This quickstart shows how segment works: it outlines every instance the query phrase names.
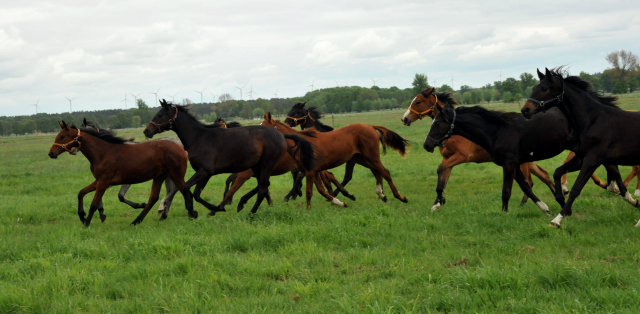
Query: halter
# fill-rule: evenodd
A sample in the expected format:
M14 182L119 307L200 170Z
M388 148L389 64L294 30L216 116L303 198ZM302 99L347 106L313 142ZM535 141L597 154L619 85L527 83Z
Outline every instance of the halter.
M408 109L411 112L417 115L419 120L423 119L423 117L430 115L431 112L433 112L433 108L437 105L438 99L436 94L431 94L435 97L435 101L434 106L433 106L427 110L420 112L412 108L411 103Z
M167 121L161 123L157 123L152 120L150 123L151 124L157 127L159 133L163 132L164 130L161 129L161 126L168 124L169 124L169 129L167 130L171 130L173 125L174 124L178 114L178 110L179 109L175 108L175 113L173 117ZM226 129L226 125L225 123L225 127Z
M81 146L81 142L79 142L79 138L81 137L81 133L80 129L76 129L78 130L76 137L69 142L64 144L55 143L54 141L53 146L59 146L66 150L67 152L71 152L71 150L68 146L74 143L78 143L78 150Z
M456 113L455 109L453 110L454 114L450 127L450 128L446 135L437 140L436 140L429 135L428 134L426 138L432 140L436 146L443 147L446 143L449 138L451 138L454 127L455 127Z
M315 122L316 121L310 114L308 110L307 109L307 114L304 116L299 118L295 118L290 116L285 117L291 119L294 121L294 127L301 125L305 123L307 118L308 118ZM303 120L303 122L302 123L298 123L299 120Z
M562 88L562 92L558 95L555 97L548 100L543 101L539 101L535 99L531 98L528 98L528 101L534 102L540 106L543 113L544 113L548 110L543 106L554 101L558 101L558 105L559 104L563 102L564 88L564 82L561 78Z

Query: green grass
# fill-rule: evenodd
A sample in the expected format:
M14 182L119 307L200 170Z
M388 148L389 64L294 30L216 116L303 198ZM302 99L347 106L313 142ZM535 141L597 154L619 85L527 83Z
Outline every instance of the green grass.
M638 274L640 259L639 229L633 227L640 213L617 196L612 195L590 183L574 205L574 215L565 220L560 230L547 227L549 219L531 202L520 208L521 191L515 187L508 214L501 211L502 168L491 164L467 164L455 167L446 191L447 203L437 213L429 210L435 198L436 168L441 158L439 153L429 154L421 148L431 120L425 119L405 128L399 120L404 110L389 111L334 116L336 127L356 122L385 125L411 140L413 149L404 160L391 150L383 159L401 193L411 201L407 205L393 198L387 185L383 185L390 202L382 203L375 193L375 181L369 170L356 166L354 178L346 188L358 198L346 208L333 207L314 192L313 208L306 211L303 198L285 203L281 200L291 184L290 175L272 178L273 206L262 205L254 219L249 219L247 210L235 214L235 203L214 217L206 217L206 208L196 203L201 218L189 221L181 197L176 197L168 220L160 221L151 213L140 226L128 226L139 212L117 201L117 188L110 188L104 196L106 222L95 219L89 229L82 226L77 216L77 192L93 180L85 157L65 154L54 160L46 156L55 135L4 138L0 148L0 239L0 312L48 313L89 312L135 313L230 312L408 312L601 313L635 313L640 303ZM220 202L225 174L211 179L202 196L213 202ZM534 190L555 214L560 210L547 188L536 178ZM133 186L127 197L140 203L147 200L150 183ZM567 153L538 163L549 172L561 164ZM626 110L640 108L640 98L627 96L621 102ZM141 128L121 131L122 136L142 138ZM518 110L518 105L492 104L491 108ZM253 179L236 195L236 199L256 185ZM332 171L342 179L342 166ZM626 176L631 168L621 166L621 172ZM603 168L596 174L606 178ZM331 125L331 115L323 120Z

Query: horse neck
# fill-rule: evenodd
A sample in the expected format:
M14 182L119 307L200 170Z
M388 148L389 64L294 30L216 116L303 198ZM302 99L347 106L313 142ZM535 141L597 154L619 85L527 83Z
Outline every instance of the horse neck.
M82 153L89 161L92 164L98 162L104 158L107 153L112 153L113 151L112 146L117 144L112 144L108 142L104 141L85 132L83 132L79 140L81 144L79 149Z
M290 127L286 124L279 121L275 121L277 130L284 134L291 134L299 132ZM304 128L303 129L304 131Z
M208 134L215 133L216 128L207 128L203 125L189 117L184 113L179 113L173 125L173 129L182 143L184 148L184 149L188 151L188 148L197 145L200 136L203 132L207 132Z
M309 128L316 127L316 122L308 118L306 120L305 118L305 123L301 125L301 129L304 130Z
M557 105L567 119L574 130L579 133L583 133L588 127L591 120L591 116L596 115L601 111L600 104L590 96L577 91L574 87L565 84L565 93L563 98L563 102Z
M499 125L491 124L477 114L473 113L462 113L464 114L457 113L457 115L454 129L452 135L460 135L477 144L489 152L491 152L491 150L495 136L502 126Z

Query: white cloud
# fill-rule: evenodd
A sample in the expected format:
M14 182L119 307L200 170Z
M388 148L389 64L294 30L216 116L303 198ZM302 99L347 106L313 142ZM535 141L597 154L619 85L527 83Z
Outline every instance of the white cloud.
M328 41L322 41L317 43L313 47L312 52L306 54L303 60L303 64L309 66L336 65L334 64L345 62L348 57L348 52L340 49L338 46Z

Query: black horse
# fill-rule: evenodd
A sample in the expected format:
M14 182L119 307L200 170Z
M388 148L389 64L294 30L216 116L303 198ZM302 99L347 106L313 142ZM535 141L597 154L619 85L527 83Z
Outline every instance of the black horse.
M223 209L207 202L200 197L201 192L211 176L221 173L237 173L251 168L258 179L258 197L250 213L255 213L268 192L269 180L272 171L280 156L290 152L285 138L293 140L297 147L291 153L294 158L299 158L303 164L312 166L316 157L312 144L298 136L285 136L273 128L262 126L250 126L238 128L225 128L214 124L208 126L200 122L183 106L169 104L163 98L161 102L161 108L144 130L144 135L150 138L157 133L172 130L177 134L187 151L191 166L196 172L185 184L186 190L196 184L193 198L210 210L210 216Z
M323 116L323 112L314 106L305 109L306 102L304 103L296 103L287 114L284 123L293 128L293 127L300 126L302 130L313 128L320 132L329 132L334 130L333 127L323 124L320 120ZM356 162L350 159L345 166L345 175L341 184L343 188L352 179L353 171ZM332 192L332 196L337 197L342 191L339 187ZM354 195L349 194L345 194L345 196L355 201L356 199ZM304 176L304 174L299 174L296 182L300 182ZM293 195L294 191L293 189L289 194ZM294 189L297 187L294 184Z
M564 173L580 170L578 177L572 187L567 201L559 215L549 224L558 228L565 217L571 215L571 206L580 193L585 184L600 164L611 165L636 165L640 163L640 146L634 144L628 140L640 137L640 113L621 110L615 103L617 97L605 96L601 95L592 89L591 84L575 76L563 76L561 67L551 70L546 69L545 75L537 71L540 81L533 89L530 97L521 110L523 115L528 119L548 119L550 111L559 109L566 116L577 136L575 152L576 156L570 161L557 169L554 174L555 186L557 190L560 184L560 178ZM618 171L616 179L621 196L632 205L639 207L638 201L633 198L624 185ZM548 136L548 130L544 130L539 133L543 136ZM556 190L556 200L564 197ZM547 112L541 115L534 115L539 112ZM640 227L640 220L635 226Z

